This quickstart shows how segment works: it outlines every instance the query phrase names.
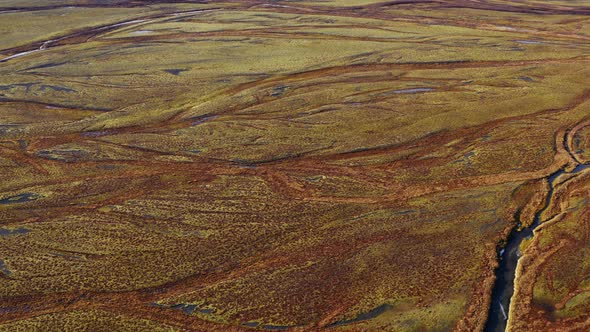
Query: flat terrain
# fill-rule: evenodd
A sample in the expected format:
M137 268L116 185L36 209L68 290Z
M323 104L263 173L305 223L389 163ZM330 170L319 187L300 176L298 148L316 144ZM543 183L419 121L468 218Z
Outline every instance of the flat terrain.
M0 6L0 331L484 331L553 331L589 331L590 327L590 170L584 167L590 162L590 5L589 1L485 0L380 1L362 0L240 1L6 0ZM494 286L503 246L527 226L532 235L515 244L519 257L512 300L497 324L490 317L500 314Z

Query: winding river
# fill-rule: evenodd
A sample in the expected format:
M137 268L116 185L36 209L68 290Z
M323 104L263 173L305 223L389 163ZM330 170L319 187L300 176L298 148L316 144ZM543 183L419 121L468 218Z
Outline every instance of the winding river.
M547 178L550 187L543 206L535 215L533 223L528 227L519 230L518 227L514 228L508 237L506 246L499 250L499 265L496 271L496 280L492 292L492 299L488 319L484 331L487 332L494 332L505 331L507 326L508 313L512 296L514 292L514 280L518 261L521 255L519 248L523 240L534 235L533 231L541 222L540 218L545 210L549 207L556 183L557 178L563 174L573 174L578 173L587 168L590 168L590 164L579 164L570 173L564 170L560 170L552 174Z

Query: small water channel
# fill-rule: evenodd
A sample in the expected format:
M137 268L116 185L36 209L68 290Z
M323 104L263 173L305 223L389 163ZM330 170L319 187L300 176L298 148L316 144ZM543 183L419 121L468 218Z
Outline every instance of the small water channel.
M532 237L534 229L541 223L540 217L549 206L554 190L556 179L563 174L573 174L578 173L587 168L590 168L590 164L580 164L570 172L560 170L552 174L547 178L549 183L550 188L545 199L544 205L541 210L536 213L533 223L528 227L522 229L514 228L509 236L505 247L499 249L499 266L496 271L496 280L492 292L492 300L487 322L484 331L487 332L502 332L506 330L509 309L512 296L514 292L514 282L516 269L518 261L521 255L519 248L523 240Z

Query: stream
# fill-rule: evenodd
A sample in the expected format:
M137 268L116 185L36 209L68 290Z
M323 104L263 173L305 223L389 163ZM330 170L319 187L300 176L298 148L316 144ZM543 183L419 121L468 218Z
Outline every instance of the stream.
M514 282L516 269L518 261L521 255L519 248L523 240L532 237L534 229L541 223L541 216L545 210L549 207L554 191L556 179L563 174L573 174L578 173L586 168L590 168L590 164L580 164L574 168L571 172L560 170L552 174L547 178L550 186L543 206L535 215L533 222L530 226L520 230L516 227L512 230L507 239L507 243L505 247L500 249L498 254L499 258L499 265L495 272L496 276L496 280L492 292L492 300L488 317L484 331L487 332L502 332L506 330L507 324L508 314L511 298L514 292Z
M39 52L55 46L60 46L65 43L74 38L78 38L84 36L90 37L98 34L105 33L124 27L140 23L147 24L157 19L172 17L177 18L182 15L190 15L218 10L221 9L216 7L214 8L207 8L203 9L168 13L155 14L147 17L123 21L118 22L102 26L93 27L89 27L81 31L63 35L63 36L48 40L35 42L27 49L17 53L1 58L0 59L0 63L6 62L12 59ZM0 51L7 51L7 49ZM18 47L12 49L18 49Z

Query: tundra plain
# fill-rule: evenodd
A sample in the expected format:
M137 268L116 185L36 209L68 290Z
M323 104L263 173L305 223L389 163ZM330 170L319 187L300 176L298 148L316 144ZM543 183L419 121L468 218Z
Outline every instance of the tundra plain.
M488 325L498 305L493 295L502 248L522 228L539 225L519 246L514 293L507 311L509 331L586 331L590 329L590 171L584 168L590 161L590 5L587 1L485 0L381 1L362 0L290 1L177 1L81 0L23 1L9 0L0 2L0 324L0 331L242 331L265 330L310 331L480 331L504 329Z

